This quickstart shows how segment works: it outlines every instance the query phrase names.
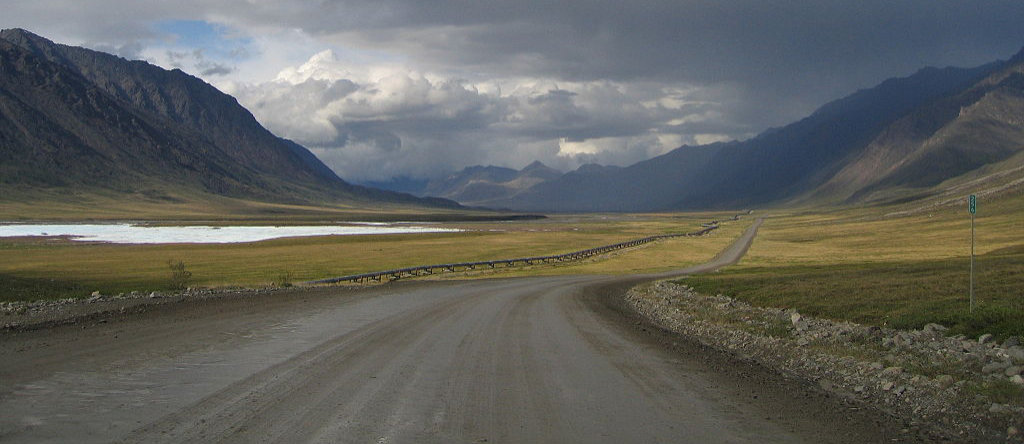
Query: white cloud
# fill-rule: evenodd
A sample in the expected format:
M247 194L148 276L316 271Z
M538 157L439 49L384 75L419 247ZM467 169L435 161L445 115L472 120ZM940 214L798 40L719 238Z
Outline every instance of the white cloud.
M559 139L559 155L565 157L572 157L582 155L593 155L603 150L598 145L598 140L578 141L571 141L565 138Z
M731 136L723 134L696 134L692 137L696 144L701 145L712 144L712 143L729 141L733 139Z
M236 97L271 131L309 147L344 178L357 181L387 179L394 176L432 177L474 164L493 164L518 168L537 160L568 170L591 162L624 165L675 149L684 137L673 132L668 122L684 110L677 104L671 109L658 104L663 97L678 101L679 87L664 88L656 84L627 84L605 81L581 82L557 82L551 79L527 78L496 79L475 83L434 73L416 71L400 64L386 62L375 65L353 65L342 59L333 49L316 52L306 61L280 70L270 82L226 84L225 89Z
M679 145L748 137L764 128L789 123L826 102L895 75L906 74L926 65L975 65L1013 54L1024 39L1024 2L1000 1L979 9L975 1L951 0L936 8L933 0L894 2L799 1L781 6L754 2L698 2L687 0L640 0L619 3L415 0L337 0L314 2L246 0L180 0L173 2L122 0L32 0L5 4L0 27L23 27L60 42L98 48L126 56L140 56L169 68L178 66L233 95L273 132L312 147L346 179L386 178L390 175L434 175L477 163L519 167L537 159L566 170L588 160L621 165L665 152ZM209 34L176 31L165 24L194 24Z

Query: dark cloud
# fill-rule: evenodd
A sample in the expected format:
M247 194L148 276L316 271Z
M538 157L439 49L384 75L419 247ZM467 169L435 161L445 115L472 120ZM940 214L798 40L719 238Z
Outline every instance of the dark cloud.
M341 1L284 7L262 4L233 19L239 23L292 25L328 42L403 55L423 70L458 73L475 81L492 77L546 78L556 82L615 82L619 84L653 83L668 86L690 85L703 95L706 119L667 126L662 113L649 113L645 122L637 113L622 119L596 117L593 110L580 110L569 97L528 96L536 122L494 127L522 137L586 139L640 134L649 129L681 134L684 141L697 140L699 134L689 131L711 131L738 139L802 118L823 104L891 77L909 74L925 66L973 66L1010 56L1024 44L1024 3L1017 0L910 0L906 1L786 0L772 3L759 0L663 0L550 2L501 0L457 1L380 0L375 2ZM676 109L680 118L691 115L691 109Z
M195 49L190 51L180 51L168 50L164 52L165 56L165 64L171 67L181 69L188 72L194 71L198 74L204 77L224 76L235 72L235 68L227 64L212 60L207 57L203 49Z
M278 80L238 88L231 92L274 132L316 149L323 159L344 177L359 180L388 178L390 174L417 177L434 176L479 163L521 167L537 159L569 169L594 159L617 164L636 162L666 150L651 132L679 115L678 109L647 102L666 96L661 85L623 85L611 82L596 82L556 84L512 81L503 94L497 86L486 92L467 80L432 79L420 74L400 70L370 79L345 78L348 65L326 52L313 56L306 64L283 72ZM685 98L678 94L668 94L677 99Z
M1024 43L1024 2L1017 0L729 0L542 1L538 0L346 0L254 2L247 0L183 0L165 5L129 0L39 0L8 5L0 26L37 26L39 32L91 42L123 55L147 53L136 42L157 42L162 36L152 25L162 20L215 21L219 35L235 34L264 40L263 47L245 45L217 57L170 46L164 62L217 80L243 77L245 60L285 60L292 69L275 81L265 78L229 89L271 130L312 147L344 176L433 175L478 162L520 167L536 159L567 169L588 161L625 165L681 144L745 137L802 118L819 106L890 77L907 75L925 66L974 66L1013 55ZM313 61L302 71L290 54L308 54L332 47L354 57ZM288 48L266 49L291 31L309 38ZM384 75L364 73L375 60L403 66Z
M385 1L389 14L340 29L316 22L309 30L326 34L343 31L345 38L358 40L361 44L401 51L429 66L457 66L484 73L512 73L577 81L604 79L625 82L644 80L700 84L732 83L744 94L743 104L779 107L778 112L754 114L739 109L754 127L797 117L822 103L896 75L906 75L926 65L975 65L1011 55L1024 44L1024 2L924 0L895 2L876 0L859 1L829 0L766 2L758 0L732 1L643 0L627 2L425 2Z
M201 69L200 73L203 76L222 76L227 75L233 72L234 68L226 65L214 62L205 61L197 64L197 67Z

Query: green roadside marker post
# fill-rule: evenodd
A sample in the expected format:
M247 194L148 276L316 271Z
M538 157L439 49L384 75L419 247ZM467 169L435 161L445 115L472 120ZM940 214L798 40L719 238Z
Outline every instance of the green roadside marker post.
M968 208L971 215L971 249L970 272L970 277L969 298L970 296L969 308L970 312L973 312L974 300L974 267L975 245L975 226L974 222L977 204L976 195L969 195L968 204Z

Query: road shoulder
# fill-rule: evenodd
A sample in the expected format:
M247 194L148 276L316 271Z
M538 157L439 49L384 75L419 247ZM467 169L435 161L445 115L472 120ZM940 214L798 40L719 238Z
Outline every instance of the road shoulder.
M1004 374L1015 362L997 373L982 370L1013 359L1004 347L943 335L941 326L932 324L919 331L901 331L808 317L793 310L755 307L729 297L701 295L685 286L667 281L634 288L626 295L623 304L661 328L714 349L817 386L820 390L849 401L905 418L910 429L933 439L952 439L959 442L1022 442L1020 431L1024 423L1024 407L994 399L981 388L1007 379Z

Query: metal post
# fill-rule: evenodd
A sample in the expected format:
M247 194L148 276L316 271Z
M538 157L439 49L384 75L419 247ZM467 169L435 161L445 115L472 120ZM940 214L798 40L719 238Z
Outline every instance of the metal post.
M975 245L975 216L977 205L977 200L976 195L972 194L968 198L968 209L971 216L971 255L970 266L969 303L969 310L972 314L974 305L974 267Z
M975 224L974 222L975 216L973 212L971 214L971 250L970 273L970 312L973 312L974 302L974 267L975 245Z

